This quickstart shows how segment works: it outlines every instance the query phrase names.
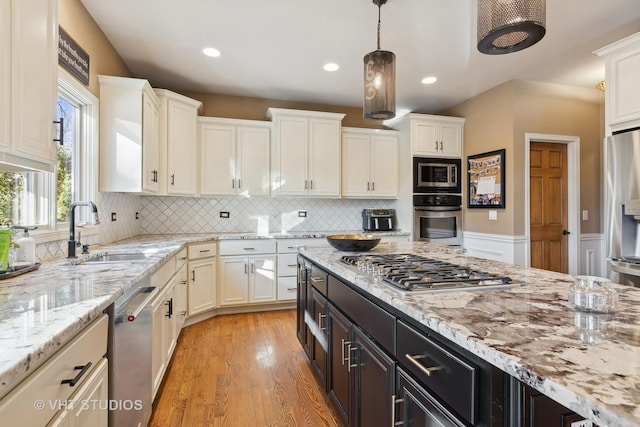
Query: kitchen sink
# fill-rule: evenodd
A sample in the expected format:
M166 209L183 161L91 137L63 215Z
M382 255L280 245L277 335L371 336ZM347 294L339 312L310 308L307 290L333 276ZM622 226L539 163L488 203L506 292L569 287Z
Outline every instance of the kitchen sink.
M140 260L144 260L148 258L147 254L141 253L122 253L120 254L108 254L98 255L90 258L85 261L85 263L111 263L133 261Z

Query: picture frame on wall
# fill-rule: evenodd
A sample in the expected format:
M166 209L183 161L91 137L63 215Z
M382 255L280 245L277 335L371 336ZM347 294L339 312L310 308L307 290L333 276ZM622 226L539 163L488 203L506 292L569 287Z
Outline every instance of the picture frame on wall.
M505 207L505 149L501 149L490 152L467 156L468 175L467 208L489 208L493 209Z

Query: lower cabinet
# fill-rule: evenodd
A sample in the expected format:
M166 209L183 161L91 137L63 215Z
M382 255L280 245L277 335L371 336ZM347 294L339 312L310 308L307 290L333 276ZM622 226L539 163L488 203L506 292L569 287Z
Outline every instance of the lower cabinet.
M106 427L108 423L108 362L106 358L109 323L109 317L105 314L89 325L41 366L35 370L21 383L8 394L0 400L0 424L4 426L42 426L46 425L83 427L88 426Z
M584 418L529 386L520 383L521 389L522 427L574 427L577 422L583 421L588 422ZM594 425L596 424L576 424L580 426Z
M277 298L276 283L276 246L274 241L265 239L266 240L252 240L224 241L220 242L220 251L218 274L218 278L220 297L220 305L224 306L275 302Z
M415 381L402 369L398 367L397 374L397 380L396 395L394 395L392 400L393 408L392 425L415 426L464 427L465 425L452 416L441 404L420 385Z
M319 291L312 287L311 292L310 306L308 310L309 314L307 321L312 334L310 346L311 348L311 365L321 384L325 385L326 381L328 348L328 339L326 323L327 311L327 300Z
M58 413L58 415L46 426L51 427L82 427L86 426L105 427L108 425L108 407L107 402L109 401L108 390L108 366L107 359L103 359L95 368L91 375L88 377L85 384L73 394L70 401L74 403Z
M216 278L217 246L215 242L207 242L209 243L193 244L188 246L188 316L192 316L196 314L203 313L216 307Z
M152 365L153 387L153 395L154 399L160 385L170 359L176 344L177 335L176 334L175 317L173 311L173 305L175 285L175 281L173 278L152 302Z

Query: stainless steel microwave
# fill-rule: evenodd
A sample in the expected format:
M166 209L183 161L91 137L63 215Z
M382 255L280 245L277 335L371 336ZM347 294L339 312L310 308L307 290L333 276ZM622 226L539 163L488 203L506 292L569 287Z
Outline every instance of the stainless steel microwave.
M461 159L451 158L434 158L414 157L413 160L413 191L415 194L426 193L450 193L457 194L461 193Z

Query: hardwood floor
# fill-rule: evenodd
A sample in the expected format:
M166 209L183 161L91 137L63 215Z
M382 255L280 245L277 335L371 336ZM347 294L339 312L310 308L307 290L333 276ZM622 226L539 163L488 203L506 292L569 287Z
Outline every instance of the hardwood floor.
M188 327L182 331L164 382L156 398L150 426L164 427L175 426L218 426L225 427L248 426L341 426L340 421L312 373L306 356L296 337L296 322L294 310L277 311L220 316Z

